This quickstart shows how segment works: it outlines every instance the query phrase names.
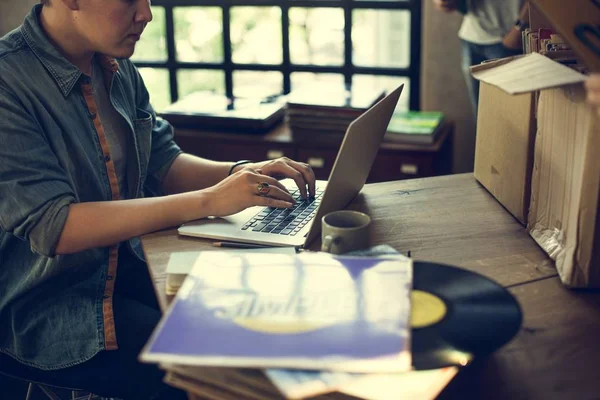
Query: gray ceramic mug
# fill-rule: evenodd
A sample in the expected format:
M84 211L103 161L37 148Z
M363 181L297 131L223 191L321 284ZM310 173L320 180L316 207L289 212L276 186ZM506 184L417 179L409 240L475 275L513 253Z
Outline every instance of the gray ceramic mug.
M349 210L342 210L329 213L322 218L322 244L321 251L328 252L334 254L341 254L346 252L368 248L370 244L370 231L369 227L371 219L368 215L361 212Z

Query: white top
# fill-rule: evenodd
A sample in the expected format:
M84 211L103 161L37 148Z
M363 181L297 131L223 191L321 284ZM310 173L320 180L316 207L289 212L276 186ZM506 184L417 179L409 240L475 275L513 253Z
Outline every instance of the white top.
M472 43L485 45L499 43L514 25L519 16L523 0L467 0L468 13L464 17L462 25L459 32L459 37L464 40Z
M468 42L477 44L488 45L502 42L503 36L491 34L484 30L475 15L471 13L467 13L464 18L458 34L460 38Z

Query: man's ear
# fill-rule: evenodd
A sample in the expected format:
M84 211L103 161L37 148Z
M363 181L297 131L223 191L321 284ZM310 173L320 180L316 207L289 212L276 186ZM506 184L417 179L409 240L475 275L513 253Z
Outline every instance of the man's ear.
M80 7L79 8L79 4L80 0L60 0L69 10L74 11L78 11Z

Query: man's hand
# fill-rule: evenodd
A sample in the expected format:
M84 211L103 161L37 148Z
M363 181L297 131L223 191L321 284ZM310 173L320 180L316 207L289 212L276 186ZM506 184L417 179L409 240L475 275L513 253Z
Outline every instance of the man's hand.
M448 13L455 11L456 11L457 7L456 0L433 0L434 4L435 7L439 10L444 11Z
M296 201L287 190L284 185L274 178L260 173L250 168L245 168L231 175L217 184L203 191L208 197L206 214L220 217L234 214L252 206L267 206L281 208L290 208Z
M245 164L234 170L232 175L247 168L276 179L290 178L295 181L303 198L315 196L315 176L311 167L307 164L294 161L286 157L282 157L274 160L265 161L257 163Z
M585 83L585 85L587 92L587 101L595 107L598 114L600 117L600 73L597 73L590 76Z

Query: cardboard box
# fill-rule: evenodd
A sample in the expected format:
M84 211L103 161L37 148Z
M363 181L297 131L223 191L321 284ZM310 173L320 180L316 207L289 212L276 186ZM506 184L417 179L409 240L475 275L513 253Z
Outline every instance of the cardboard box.
M473 75L479 80L504 91L506 96L530 93L538 117L530 122L536 129L534 142L527 127L516 129L503 128L499 134L506 136L495 141L485 136L477 139L477 145L496 146L498 154L489 157L495 148L475 149L483 160L476 175L494 196L521 221L527 220L530 234L555 262L562 281L568 287L600 287L600 218L599 214L600 194L600 125L594 109L585 102L585 91L581 83L586 77L538 54L533 54L496 65L473 67ZM600 43L600 2L587 0L576 0L567 4L559 0L533 0L531 21L546 23L563 35L584 63L593 71L600 71L600 51L593 45ZM502 190L493 187L490 178L482 174L486 166L494 163L515 172L503 174ZM531 188L529 216L519 208L521 203L525 204ZM533 157L533 170L530 180L519 172L529 168ZM515 113L516 121L522 121L527 112ZM491 90L481 94L492 95L497 103L499 96ZM511 149L508 143L515 143L521 149ZM518 99L510 97L501 101L508 102ZM502 120L497 117L495 121L486 123L492 125ZM533 156L530 150L535 142Z
M529 130L507 130L496 134L507 136L501 140L505 147L489 148L489 153L498 152L491 159L498 159L500 164L513 169L513 175L503 174L504 185L512 190L505 189L497 199L515 214L514 204L520 201L527 202L522 196L531 198L528 219L528 228L533 238L556 262L557 269L564 283L569 287L600 286L600 282L592 270L600 271L600 266L592 260L595 256L594 248L600 250L600 246L595 246L596 218L600 188L600 157L590 149L598 149L600 135L594 111L585 101L585 93L582 83L587 77L538 54L531 54L497 66L473 68L473 76L511 97L504 102L516 101L525 93L531 94L532 104L535 92L540 91L537 103L537 120L532 119L531 124L536 127L534 153L530 152L532 140ZM529 178L521 171L528 171L533 159L533 170ZM515 120L523 119L528 113L515 114ZM511 142L517 147L509 148ZM511 200L515 203L502 203Z
M585 77L537 53L528 56L514 57L485 63L471 68L472 76L480 81L480 92L474 173L477 180L510 212L523 224L527 224L531 189L530 189L536 126L535 112L537 91L547 88L582 82Z
M559 273L564 284L570 287L600 287L600 222L599 218L600 190L600 128L595 111L585 101L585 91L581 85L542 91L539 98L538 117L538 128L535 147L535 158L532 185L529 231L532 237L554 260Z
M517 95L510 95L499 88L485 82L481 82L478 114L474 171L475 177L502 205L522 223L526 225L530 196L530 182L533 163L533 147L535 135L534 100L534 93L525 93ZM474 71L491 69L507 63L509 59L487 63L476 67Z

